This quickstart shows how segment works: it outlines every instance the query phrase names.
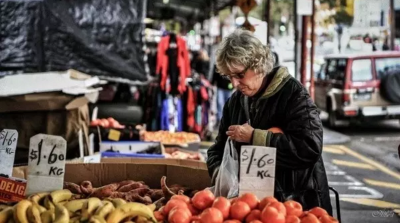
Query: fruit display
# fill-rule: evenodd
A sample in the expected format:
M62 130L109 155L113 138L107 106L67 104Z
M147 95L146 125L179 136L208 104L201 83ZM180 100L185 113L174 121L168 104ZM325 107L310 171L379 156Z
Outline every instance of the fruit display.
M172 133L168 131L157 131L155 132L144 132L142 136L142 140L144 141L157 142L161 142L162 144L169 145L179 145L197 142L200 142L200 138L199 135L192 133L184 132L180 132Z
M196 193L191 199L185 196L173 195L166 205L154 212L154 216L159 222L182 223L273 223L338 223L338 220L332 217L323 209L319 207L314 208L308 211L304 211L300 203L293 201L287 201L282 203L273 197L266 197L260 201L254 194L246 193L238 198L230 199L222 197L215 197L211 191L207 190L203 190Z
M121 129L125 128L125 126L120 124L118 121L111 117L110 118L104 119L98 119L91 121L90 126L95 127L99 126L104 128L108 128Z
M145 205L141 203L133 202L127 202L122 199L113 199L109 198L102 200L95 197L91 197L87 199L75 199L71 191L67 190L60 190L49 193L40 193L32 195L27 199L21 201L14 206L6 206L0 207L0 223L4 223L8 222L15 223L87 223L109 223L132 222L137 222L144 223L157 221L153 214L155 208L154 204L149 205Z

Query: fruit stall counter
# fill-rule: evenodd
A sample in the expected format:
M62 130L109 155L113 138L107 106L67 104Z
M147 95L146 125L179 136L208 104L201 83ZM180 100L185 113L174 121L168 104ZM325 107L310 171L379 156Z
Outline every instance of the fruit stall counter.
M83 222L96 223L125 223L130 222L149 223L153 222L188 223L223 223L236 223L245 222L250 223L273 222L277 223L288 222L292 223L307 222L338 222L335 218L331 217L324 209L317 207L305 212L301 205L294 201L278 202L274 197L258 198L253 193L248 193L236 198L215 197L208 189L210 181L206 167L197 162L175 165L181 162L167 164L158 164L142 161L138 164L128 163L72 164L66 164L64 189L34 194L13 205L0 205L0 222L27 222L38 223L42 222L75 223ZM15 168L15 173L26 174L25 168Z

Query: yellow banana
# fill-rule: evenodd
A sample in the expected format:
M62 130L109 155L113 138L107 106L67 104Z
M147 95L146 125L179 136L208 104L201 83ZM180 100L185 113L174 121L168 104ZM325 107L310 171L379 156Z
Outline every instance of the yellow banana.
M93 198L95 197L91 198L90 198L83 204L82 209L81 222L85 222L85 221L89 220L90 216L95 212L97 208L101 206L102 204L101 200L98 198Z
M113 204L115 208L117 208L122 205L127 203L126 201L122 199L116 198L117 199L112 199L111 201Z
M65 189L63 190L57 190L51 193L50 194L51 201L55 204L64 201L69 200L72 196L72 194L70 190Z
M55 214L54 210L48 210L42 213L41 214L41 221L44 223L52 223L55 219Z
M27 216L29 223L39 223L43 222L41 220L40 212L39 209L37 205L34 204L28 208L27 211Z
M49 193L45 192L47 193L37 193L32 195L28 197L28 201L29 200L36 203L40 205L43 205L44 199L48 194L49 196Z
M107 201L103 201L103 206L100 207L96 210L95 215L96 216L103 218L103 219L106 218L107 215L115 209L113 204L111 202Z
M72 214L82 209L83 206L86 201L87 203L87 199L77 199L79 200L74 200L70 201L65 204L64 203L64 207L66 207L68 211Z
M14 219L16 222L23 223L28 223L27 212L28 208L32 206L32 202L31 202L28 200L23 200L14 206Z
M63 206L59 204L55 204L55 218L54 223L69 223L69 213L67 209Z
M13 219L13 207L10 207L6 208L1 211L0 212L0 223L4 223L11 219L12 217Z
M134 217L141 216L152 222L157 222L157 221L154 216L153 213L149 207L145 205L140 203L131 202L122 205L109 214L107 218L107 222L110 223L118 223L128 217Z
M46 198L45 196L44 202L44 205L47 210L53 210L54 212L55 207L53 202L51 201L50 196L49 194Z
M42 213L48 210L44 207L40 205L35 202L32 202L33 205L37 207L40 213Z
M96 216L92 216L89 220L89 223L106 223L106 220L102 217L98 216L94 215Z
M135 223L149 223L149 220L147 218L140 216L139 216L135 218Z
M70 219L70 223L80 223L80 216L76 216L71 218Z
M0 204L0 211L1 211L10 207L13 207L11 206Z
M153 202L152 204L147 205L150 209L150 210L154 212L156 208L156 206Z

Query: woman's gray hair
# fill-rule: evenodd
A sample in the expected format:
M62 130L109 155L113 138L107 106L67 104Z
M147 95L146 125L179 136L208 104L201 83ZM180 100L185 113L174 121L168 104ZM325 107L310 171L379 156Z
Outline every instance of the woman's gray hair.
M238 29L231 34L224 38L219 45L217 52L217 66L218 72L225 75L229 75L232 71L237 70L238 66L243 66L246 68L253 69L257 73L264 75L270 73L273 68L274 64L274 58L271 51L268 47L263 45L260 40L255 37L251 32L246 30Z

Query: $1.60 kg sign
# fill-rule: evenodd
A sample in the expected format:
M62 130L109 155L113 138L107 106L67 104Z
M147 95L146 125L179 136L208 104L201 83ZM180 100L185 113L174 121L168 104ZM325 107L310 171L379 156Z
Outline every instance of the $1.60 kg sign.
M275 174L276 160L276 148L256 146L241 146L240 167L239 194L241 195L245 193L254 193L258 198L262 198L274 195Z
M31 137L30 142L28 169L28 177L27 194L29 195L34 193L58 190L63 188L66 153L66 141L62 137L42 134L39 134Z

